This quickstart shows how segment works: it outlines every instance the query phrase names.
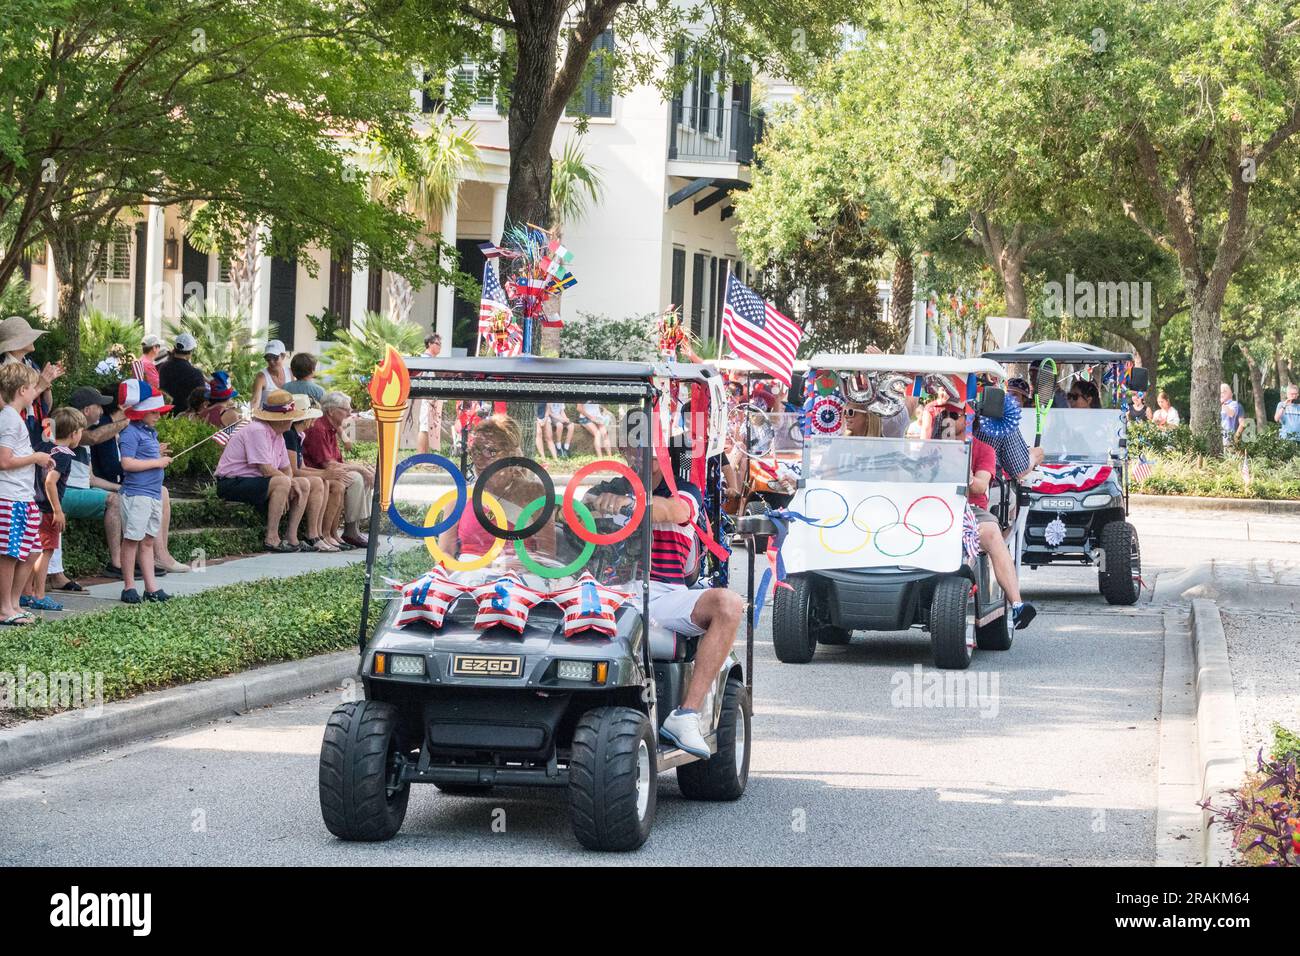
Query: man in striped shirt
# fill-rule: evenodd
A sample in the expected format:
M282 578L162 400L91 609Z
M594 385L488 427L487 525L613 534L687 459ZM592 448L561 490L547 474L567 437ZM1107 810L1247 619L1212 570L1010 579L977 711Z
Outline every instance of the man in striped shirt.
M683 750L706 759L710 756L699 711L734 642L743 612L741 595L723 588L687 588L686 581L698 564L700 547L696 527L702 521L703 499L699 489L688 481L678 480L676 496L669 490L657 458L652 456L651 484L654 489L649 507L652 532L649 605L652 622L672 633L699 638L691 681L681 705L665 718L660 734ZM621 477L593 486L583 498L593 514L611 515L624 513L635 503L627 480ZM634 469L638 466L642 450L629 438L640 430L624 421L617 431L618 450Z

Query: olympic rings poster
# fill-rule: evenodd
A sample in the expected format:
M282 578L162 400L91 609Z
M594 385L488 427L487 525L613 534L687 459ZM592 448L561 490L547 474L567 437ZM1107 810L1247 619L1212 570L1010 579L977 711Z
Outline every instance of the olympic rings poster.
M909 567L941 572L955 572L963 560L962 517L965 501L952 483L864 483L836 480L812 480L798 492L788 508L810 520L792 522L780 552L787 572L880 567Z

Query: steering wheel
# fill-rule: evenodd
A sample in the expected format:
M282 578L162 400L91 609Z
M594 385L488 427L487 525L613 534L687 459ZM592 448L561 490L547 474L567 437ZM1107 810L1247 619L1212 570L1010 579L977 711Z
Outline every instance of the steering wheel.
M737 406L736 411L740 413L738 421L733 423L733 434L750 456L763 456L770 450L775 440L776 431L766 409L751 403L744 403Z

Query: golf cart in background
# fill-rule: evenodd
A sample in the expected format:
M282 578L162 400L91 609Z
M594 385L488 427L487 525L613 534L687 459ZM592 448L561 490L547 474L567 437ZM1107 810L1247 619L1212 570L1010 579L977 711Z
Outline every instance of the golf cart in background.
M672 442L647 436L634 460L604 460L583 467L561 487L525 447L520 451L490 447L468 432L457 462L439 455L413 455L397 466L396 486L408 466L431 465L447 479L428 511L413 521L391 506L388 520L424 547L380 557L379 506L372 517L360 635L360 671L366 699L337 706L325 731L319 770L320 809L329 832L345 840L387 840L403 823L412 783L431 783L449 795L486 795L498 787L566 788L572 829L583 847L601 850L632 850L645 843L655 819L657 774L675 768L682 795L696 800L736 800L745 790L749 768L751 707L746 667L733 652L717 674L703 709L712 759L702 760L659 739L661 722L681 702L692 676L696 639L666 632L649 618L651 460ZM593 401L649 417L684 390L699 407L720 393L707 366L535 358L422 358L409 360L409 398L504 403L504 415L518 426L532 419L536 403ZM583 500L594 484L614 476L635 503L617 516L596 516ZM690 474L711 448L698 430L674 449L682 474ZM385 564L428 549L428 574L392 577ZM492 542L481 555L465 552L466 509ZM371 593L379 603L373 637L367 628ZM719 569L716 562L701 572L700 587ZM477 457L478 478L467 483L465 473Z
M1111 604L1132 605L1139 599L1141 583L1141 558L1137 532L1127 519L1129 510L1126 391L1145 391L1148 386L1148 370L1132 366L1133 356L1084 343L1046 342L1022 343L1013 348L983 353L986 360L1024 364L1024 375L1033 388L1036 371L1050 361L1056 364L1055 381L1066 391L1079 374L1101 370L1095 381L1103 398L1109 397L1109 406L1101 409L1051 408L1045 412L1041 444L1044 454L1041 478L1021 489L1025 503L1019 518L1023 541L1020 564L1033 568L1056 563L1098 567L1098 591ZM1021 417L1021 431L1029 445L1036 443L1036 424L1032 406Z
M1001 415L1003 368L985 359L880 354L840 355L822 354L809 362L819 396L814 405L814 431L804 442L803 480L789 508L809 520L791 520L781 551L790 587L776 591L772 627L775 652L783 663L810 662L818 644L847 645L854 630L899 631L918 628L929 632L936 667L964 670L970 664L974 649L1008 650L1012 643L1009 603L996 580L987 554L972 555L967 546L966 497L970 471L970 442L963 437L954 440L844 436L838 433L838 406L846 399L888 415L896 411L916 377L944 376L960 396L977 375L987 384L976 400L996 403L990 414ZM993 510L1008 532L1010 494L1004 490Z

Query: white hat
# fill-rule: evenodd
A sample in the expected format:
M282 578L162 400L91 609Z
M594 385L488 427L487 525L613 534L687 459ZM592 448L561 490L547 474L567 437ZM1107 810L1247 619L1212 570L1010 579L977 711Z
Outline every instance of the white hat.
M186 353L193 352L197 347L197 341L190 333L181 333L176 336L174 344L174 351Z
M284 343L279 340L269 340L263 351L263 355L282 356L286 351Z
M293 400L295 408L295 416L293 420L296 422L305 420L310 421L322 417L323 413L319 408L314 406L309 396L301 394L295 394Z
M147 350L151 348L163 346L163 340L158 334L148 334L142 340L142 349Z

